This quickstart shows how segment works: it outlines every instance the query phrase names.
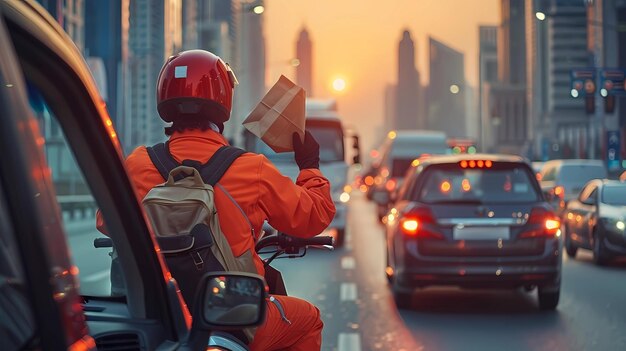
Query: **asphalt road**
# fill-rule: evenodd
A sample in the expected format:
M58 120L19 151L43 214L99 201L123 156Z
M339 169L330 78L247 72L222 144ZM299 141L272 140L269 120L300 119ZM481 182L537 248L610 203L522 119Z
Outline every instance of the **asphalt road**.
M304 258L276 260L274 266L282 271L289 294L307 299L319 307L324 321L323 350L353 351L362 350L568 350L626 350L626 260L618 261L607 267L598 267L592 264L590 252L580 251L575 261L564 257L561 302L555 312L538 311L535 292L511 291L469 291L450 288L431 288L414 293L412 309L398 310L389 291L384 274L384 240L382 228L376 223L374 206L357 195L351 201L346 247L333 251L310 250ZM94 249L92 245L93 238L99 236L87 218L83 224L75 224L69 237L73 255L80 269L81 290L85 293L97 294L108 291L108 249Z

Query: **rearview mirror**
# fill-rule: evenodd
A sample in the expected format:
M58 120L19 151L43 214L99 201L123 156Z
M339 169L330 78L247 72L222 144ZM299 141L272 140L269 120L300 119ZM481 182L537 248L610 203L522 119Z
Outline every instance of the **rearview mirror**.
M266 286L265 281L260 275L238 272L213 272L203 276L196 295L196 303L197 309L194 314L194 322L201 321L203 329L237 329L261 325L265 318L265 310Z

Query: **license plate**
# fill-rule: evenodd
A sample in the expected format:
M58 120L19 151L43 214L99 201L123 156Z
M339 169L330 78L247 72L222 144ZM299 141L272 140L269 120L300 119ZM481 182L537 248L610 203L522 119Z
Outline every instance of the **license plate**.
M453 232L453 238L456 240L497 240L499 239L508 240L510 236L510 231L509 227L501 226L496 227L466 226L455 226Z

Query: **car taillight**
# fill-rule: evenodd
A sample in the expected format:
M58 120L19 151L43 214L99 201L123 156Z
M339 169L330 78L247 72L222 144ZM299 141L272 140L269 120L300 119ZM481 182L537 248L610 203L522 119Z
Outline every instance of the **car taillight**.
M390 179L386 182L385 187L389 192L391 192L396 188L397 182L395 179Z
M541 208L536 208L531 211L527 224L536 227L524 232L520 236L520 238L554 237L560 236L560 228L561 224L559 218L551 212Z
M432 226L435 225L435 220L430 210L426 208L417 208L419 209L414 209L402 215L399 220L399 226L402 233L409 237L438 239L444 239L443 235L433 230Z

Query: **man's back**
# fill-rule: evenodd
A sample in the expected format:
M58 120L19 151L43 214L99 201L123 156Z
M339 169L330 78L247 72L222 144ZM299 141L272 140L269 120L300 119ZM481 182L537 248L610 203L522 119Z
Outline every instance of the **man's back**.
M282 176L264 156L247 153L238 158L231 166L215 188L215 201L219 214L221 227L227 238L236 257L253 248L256 238L251 233L251 225L255 235L259 235L264 220L268 219L275 228L295 236L310 237L319 233L329 224L334 215L334 205L330 196L330 184L317 169L302 170L296 186L289 178ZM222 146L228 143L219 133L212 131L189 130L182 133L174 133L168 143L170 153L179 163L187 159L205 163ZM133 182L138 199L142 200L151 188L164 181L149 157L145 147L138 147L126 160L127 169ZM260 274L264 272L262 263L256 254L254 255L257 269ZM243 216L237 205L246 213L247 220Z

